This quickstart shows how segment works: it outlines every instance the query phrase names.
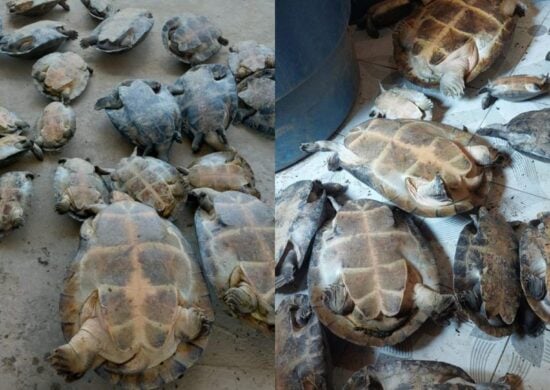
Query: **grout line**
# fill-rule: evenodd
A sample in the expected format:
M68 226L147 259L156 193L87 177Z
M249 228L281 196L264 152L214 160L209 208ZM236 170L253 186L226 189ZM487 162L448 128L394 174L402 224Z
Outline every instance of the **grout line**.
M490 378L490 382L492 382L503 356L507 346L510 340L511 336L508 336L506 340L506 342L503 348L493 372Z
M511 189L515 191L521 192L521 193L525 194L545 200L550 201L550 198L546 198L546 197L530 193L526 191L521 190L516 188L504 185L501 183L490 181L491 184L497 185L504 188Z

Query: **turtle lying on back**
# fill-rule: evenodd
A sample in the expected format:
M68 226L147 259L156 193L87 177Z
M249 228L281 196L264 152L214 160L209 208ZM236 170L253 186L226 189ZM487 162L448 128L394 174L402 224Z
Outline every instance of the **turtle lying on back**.
M237 81L241 80L258 71L275 67L275 52L270 48L264 45L251 40L239 42L230 47L230 53L228 59L228 64Z
M70 107L58 102L53 102L46 106L42 114L37 122L36 127L38 133L35 142L45 151L57 151L71 140L76 131L76 116L74 110Z
M0 176L0 238L6 233L23 225L25 220L25 214L29 211L32 192L33 187L32 182L34 175L29 172L8 172Z
M413 119L432 120L433 102L421 92L406 88L392 88L386 91L380 83L381 94L375 99L370 116L391 119Z
M528 100L547 93L550 91L550 83L548 79L548 75L539 77L526 75L515 75L500 77L493 81L489 81L487 85L479 90L478 94L487 93L482 102L482 108L485 109L492 105L497 99L501 99L515 102Z
M30 126L26 121L22 120L14 113L5 108L0 106L0 137L10 134L18 134L22 131L28 129Z
M11 164L28 152L31 151L38 160L43 161L43 153L40 147L33 141L26 136L15 134L10 134L0 138L0 167L6 166Z
M81 0L82 3L86 8L91 16L95 19L99 20L103 20L112 15L115 11L112 4L111 0Z
M40 16L48 12L58 5L62 7L65 11L69 11L70 9L69 5L67 4L67 0L8 0L6 3L9 13L14 14L28 16Z
M240 82L237 87L239 102L237 113L235 120L271 136L275 136L275 69L266 69L254 73Z

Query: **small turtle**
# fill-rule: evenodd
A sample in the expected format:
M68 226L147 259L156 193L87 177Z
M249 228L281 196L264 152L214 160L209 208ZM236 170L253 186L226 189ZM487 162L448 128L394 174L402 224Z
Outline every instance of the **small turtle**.
M375 99L370 116L391 119L403 119L432 120L432 113L433 105L432 101L421 92L406 88L392 88L386 91L380 83L381 94Z
M112 15L115 11L112 4L111 0L81 0L82 3L86 8L91 16L95 19L99 20L103 20L107 18Z
M279 288L290 283L294 280L296 272L302 267L312 240L320 226L335 213L327 196L337 196L346 191L347 187L334 183L322 183L318 180L313 181L303 180L290 185L276 197L275 217L277 234L275 244L276 272L275 287Z
M415 4L415 0L383 0L370 6L363 20L359 22L358 27L362 27L366 28L367 34L373 38L379 38L380 34L378 30L381 28L391 26L410 14L414 10ZM428 4L428 0L424 1Z
M495 214L491 214L482 206L477 216L473 216L473 221L464 227L459 237L453 266L454 282L454 290L459 302L467 316L484 332L496 337L500 337L511 334L516 328L522 295L519 276L518 245L514 230L510 224L506 222L502 216Z
M236 118L236 121L241 122L248 126L271 136L275 136L275 69L266 69L257 72L249 76L240 82L237 87L239 102Z
M270 48L251 40L239 42L229 48L230 52L228 59L228 64L236 80L239 81L260 70L271 68L275 68L275 52Z
M27 25L14 31L10 34L2 34L0 31L0 53L8 54L13 57L18 57L26 59L30 59L37 58L57 50L65 41L77 39L78 35L77 31L67 29L63 23L55 21L44 20Z
M336 335L355 344L371 346L396 345L411 335L429 318L440 318L454 308L454 296L439 293L439 279L437 266L427 244L410 215L374 200L363 199L349 201L337 212L335 217L317 234L313 247L308 275L308 286L311 303L320 321Z
M198 16L191 13L184 13L178 16L174 16L165 23L162 30L162 39L164 47L176 58L186 64L195 65L199 64L207 60L218 52L223 44L225 47L229 42L222 35L221 30L211 23L211 22L206 16Z
M11 134L0 138L0 167L9 165L28 152L31 151L38 160L43 161L43 153L40 147L34 142L25 136L15 134Z
M153 16L151 12L147 10L138 8L125 8L111 15L101 22L92 32L90 36L83 39L80 42L81 47L85 49L94 45L97 49L106 53L118 53L130 50L142 41L151 29L154 23Z
M195 214L195 225L202 261L202 266L206 277L214 288L218 296L228 307L232 315L265 332L273 332L275 319L274 298L275 293L274 282L274 222L272 209L253 196L235 191L218 192L211 189L193 189L190 194L199 200L199 207Z
M58 213L63 214L67 213L73 218L77 220L82 221L94 215L94 210L97 205L104 205L108 203L109 197L109 190L106 184L101 177L95 173L94 167L89 161L78 158L68 158L59 160L59 164L56 170L54 178L55 208Z
M38 135L35 141L44 151L57 151L71 140L76 131L76 118L74 110L70 107L58 102L53 102L46 106L41 116L38 120L36 127L38 132Z
M307 295L303 294L295 294L284 299L279 305L276 312L275 343L275 356L276 390L299 390L308 389L325 390L331 386L328 377L326 344L324 341L322 328L310 305Z
M505 125L499 124L493 124L481 129L476 132L477 135L496 137L506 140L512 148L529 157L545 162L550 162L550 108L540 110L525 112L516 116Z
M79 250L66 275L59 305L63 333L67 343L55 349L48 359L59 375L70 381L79 380L90 368L120 387L147 389L158 388L181 377L185 371L197 361L205 348L213 314L206 286L193 250L176 226L161 217L149 206L123 198L104 208L94 217L86 220L80 230L81 240ZM123 196L115 192L115 200Z
M254 173L246 160L234 150L225 151L208 154L197 159L186 168L177 168L184 176L184 183L188 189L199 188L210 188L219 191L239 191L260 198L260 194L255 185Z
M550 92L550 84L548 79L548 75L539 77L527 75L513 75L500 77L493 81L489 81L487 85L479 90L478 94L487 93L482 102L482 108L486 109L499 99L515 102L528 100L546 93Z
M58 5L62 7L65 11L69 11L70 9L69 5L67 4L67 0L7 0L6 5L10 14L14 14L28 16L40 16L48 12Z
M49 98L56 101L69 102L75 99L84 91L93 72L93 71L87 64L78 54L71 52L60 53L56 52L47 55L41 58L33 65L31 74L34 82L40 93Z
M526 8L519 0L479 0L475 2L467 2L460 0L435 0L419 8L401 22L393 34L394 57L398 70L411 82L428 87L439 87L442 93L449 96L463 96L465 83L472 81L482 72L488 69L502 52L505 45L510 39L515 28L517 20L516 15L523 16Z
M30 126L26 121L22 120L14 113L5 108L0 106L0 137L10 134L18 134L22 131L28 129Z
M25 217L30 207L30 203L33 187L32 182L34 175L29 172L8 172L0 176L0 238L6 233L24 225Z
M176 97L183 119L183 130L192 140L192 151L197 152L204 141L216 150L226 150L228 144L225 132L235 117L238 101L236 84L229 69L221 64L205 64L192 67L175 82L176 86L182 89L185 93Z
M182 117L177 103L173 95L181 92L177 88L167 87L156 81L136 79L138 80L128 80L121 83L107 96L98 100L95 105L96 110L104 109L116 129L125 137L136 146L138 155L153 155L167 162L170 149L174 141L181 142Z
M127 194L135 200L154 208L162 217L168 217L173 214L178 204L186 199L185 187L181 176L176 168L164 161L151 157L139 157L135 153L130 157L121 159L116 169L110 170L96 167L96 172L103 174L109 174L113 185L113 189Z
M326 151L336 152L329 160L329 170L336 170L342 167L405 211L422 216L433 217L449 216L468 211L477 206L483 204L489 191L492 172L489 166L493 164L497 157L496 153L483 144L481 138L441 123L415 120L401 120L373 119L355 127L344 139L344 145L331 141L319 141L302 145L302 150L307 152Z

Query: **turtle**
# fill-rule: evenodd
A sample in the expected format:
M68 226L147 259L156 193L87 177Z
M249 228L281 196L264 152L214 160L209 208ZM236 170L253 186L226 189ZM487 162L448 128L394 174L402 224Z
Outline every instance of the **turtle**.
M496 213L489 213L485 207L481 207L476 215L472 215L472 221L464 227L460 234L455 254L453 267L454 283L454 290L463 312L483 331L491 336L500 337L509 335L517 329L518 314L523 294L521 288L519 277L518 243L512 223L508 223L502 216Z
M102 174L108 174L112 182L113 189L127 194L135 200L153 207L162 217L168 217L173 215L179 203L186 200L186 194L183 180L177 169L165 161L150 157L139 157L135 153L131 156L120 160L116 169L107 169L96 167L96 172Z
M394 345L403 341L412 334L429 318L439 320L454 311L455 303L454 295L440 293L438 269L434 257L411 216L400 210L370 199L348 200L317 234L313 246L307 280L311 305L322 323L335 335L355 344L367 346L377 346Z
M274 331L275 317L274 298L275 294L274 281L274 225L273 210L254 196L235 191L220 192L206 188L191 190L190 196L198 200L199 206L195 213L195 228L199 245L203 271L207 279L213 287L217 295L225 304L231 315L239 318L248 324L270 335Z
M205 16L200 16L190 13L184 13L167 20L162 29L162 41L165 48L176 58L183 63L191 65L197 65L204 62L220 51L221 46L225 46L229 43L227 39L223 38L221 30L217 27Z
M239 191L261 198L260 192L256 189L254 175L252 169L246 160L235 150L227 150L208 154L201 157L192 162L187 168L177 168L183 176L184 183L188 191L194 188L201 188L205 187L220 191Z
M109 201L109 188L101 176L95 173L95 169L93 164L87 160L79 158L63 158L58 161L59 164L55 172L54 179L55 208L58 213L63 214L68 213L68 215L77 220L82 221L94 215L97 205L106 205Z
M275 271L276 275L275 285L278 289L294 281L295 275L302 267L306 259L310 245L319 227L323 225L325 221L333 215L335 211L328 197L331 196L335 197L345 192L348 187L335 183L323 183L318 180L302 180L292 184L283 190L276 198L275 215L276 227L275 256L277 263Z
M25 216L30 208L30 204L33 188L32 182L35 176L30 172L18 171L3 173L0 177L0 238L6 233L22 226L25 221Z
M107 18L116 12L112 4L112 0L81 0L81 2L85 7L93 18L97 20L103 20Z
M151 12L145 9L137 8L125 8L112 14L105 19L92 31L91 35L80 40L81 47L85 49L92 46L101 51L107 53L118 53L130 50L142 41L155 23Z
M275 54L274 50L264 45L252 40L248 40L239 42L229 48L228 64L237 82L260 70L271 68L275 68Z
M511 147L517 151L531 158L545 162L550 162L550 108L525 112L516 116L505 125L499 124L492 124L478 130L475 134L483 136L497 137L506 140Z
M421 92L406 88L395 87L387 90L380 84L381 94L375 99L374 104L370 113L370 117L375 117L391 119L403 119L432 120L432 113L433 105L432 101Z
M25 136L16 134L10 134L0 138L0 167L6 166L14 162L29 151L31 151L38 160L43 161L43 153L40 147L36 143Z
M98 100L95 105L96 110L104 109L115 128L126 138L136 146L138 155L151 155L167 161L169 157L169 151L174 141L181 143L182 116L173 94L183 93L178 88L164 85L156 81L150 80L134 79L136 80L127 80L117 85L111 93L105 97Z
M496 100L501 99L514 102L525 101L550 92L550 83L548 79L548 75L538 77L529 75L513 75L511 76L504 76L488 82L486 86L482 87L477 94L487 93L482 102L482 108L486 109L493 104Z
M69 29L61 22L47 20L43 20L25 26L16 30L9 34L2 34L0 31L0 52L15 57L30 59L37 58L56 50L64 43L68 40L73 40L77 39L78 35L77 31Z
M257 130L270 136L275 136L275 69L263 69L252 74L240 82L237 87L237 91L239 100L235 121L243 123L249 127Z
M327 348L322 328L310 305L308 295L299 293L284 298L279 304L276 311L275 344L275 360L276 390L297 390L308 389L325 390L330 387L329 372L327 365Z
M33 65L31 74L34 83L41 94L55 101L60 101L68 103L80 96L85 89L94 70L77 54L72 52L63 52L65 53L54 52L41 58Z
M14 113L5 108L0 106L0 137L10 134L18 134L27 129L31 126L27 122L21 119Z
M405 17L412 13L415 7L415 1L411 0L382 0L382 1L372 4L368 9L363 19L358 22L358 27L365 28L368 35L372 38L379 38L380 34L378 30L381 28L390 26L401 20Z
M42 114L38 120L36 126L38 135L34 142L40 146L43 151L57 151L69 142L76 132L76 116L74 110L70 107L58 102L52 102L46 106Z
M488 69L502 52L503 48L510 39L515 28L517 20L516 15L523 16L527 8L518 0L435 0L424 6L420 7L398 25L393 34L394 57L398 70L409 80L416 84L428 87L439 87L444 95L457 97L463 95L465 84L473 80L482 72Z
M199 359L206 345L213 316L209 295L198 262L190 245L175 225L159 216L152 207L130 200L115 191L112 204L99 209L96 216L85 221L80 230L80 248L66 274L59 304L63 334L67 342L54 350L48 358L55 370L68 381L76 381L89 370L93 369L116 385L126 388L147 389L157 388L178 378Z
M417 120L403 120L373 119L357 126L346 136L342 145L334 141L319 141L302 145L302 150L310 153L318 151L332 151L337 152L330 158L328 166L330 170L336 170L342 167L405 211L427 217L444 217L466 212L484 203L489 192L492 175L491 167L500 155L484 144L482 139L469 133L441 123Z
M204 142L216 150L226 150L228 143L225 132L235 117L238 101L236 83L230 71L224 64L204 64L194 66L176 80L175 86L181 88L185 93L176 97L183 119L183 132L192 139L192 151L196 153Z
M47 13L51 10L58 5L66 11L70 11L69 5L67 4L67 0L7 0L6 5L10 14L14 14L28 16L32 17L36 16L40 16Z
M521 382L521 378L514 374L507 374L493 383L477 383L466 372L459 367L444 362L421 360L391 360L366 366L354 373L344 385L343 390L365 390L369 389L388 390L400 389L423 390L449 390L454 389L459 390L508 390L517 389L516 384Z

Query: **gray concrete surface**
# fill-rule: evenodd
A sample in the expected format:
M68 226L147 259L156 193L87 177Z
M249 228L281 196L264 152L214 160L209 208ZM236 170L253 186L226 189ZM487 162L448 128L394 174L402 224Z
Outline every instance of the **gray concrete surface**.
M274 0L225 0L149 1L114 0L118 7L134 5L150 9L155 16L155 25L145 41L128 53L120 55L107 55L92 49L82 50L76 40L67 44L60 51L73 51L81 55L95 71L84 94L72 104L77 114L78 129L75 138L58 154L48 154L41 164L29 155L15 165L1 169L0 173L12 170L30 170L36 174L34 195L31 212L24 227L0 240L0 389L110 389L110 385L92 372L74 384L65 384L44 360L45 355L63 342L57 306L65 270L76 252L79 240L79 224L68 217L56 215L53 205L52 179L59 157L88 157L95 163L108 167L113 165L121 158L131 153L132 147L114 129L104 113L93 111L93 103L123 79L144 77L171 83L187 69L167 53L161 43L160 31L165 20L179 12L186 11L206 15L221 28L230 42L252 39L274 47ZM202 358L181 380L166 388L173 389L265 389L274 387L273 354L273 339L260 334L226 315L219 304L215 303L216 319L209 345ZM30 73L33 62L0 56L0 105L15 111L32 124L49 101L40 95L31 81ZM273 205L273 169L274 165L273 142L247 128L234 126L228 132L229 141L248 159L256 174L259 188L267 204ZM85 37L96 25L78 0L68 0L72 10L66 14L60 7L40 19L63 20ZM193 159L189 143L186 139L182 145L177 144L172 148L171 163L185 165ZM190 241L195 242L191 211L184 209L178 216L177 223ZM0 13L4 18L4 29L9 30L31 23L34 19L8 16L2 1ZM225 62L226 48L209 62Z

